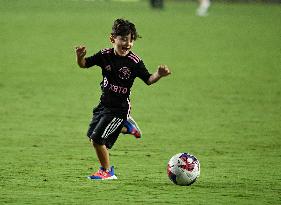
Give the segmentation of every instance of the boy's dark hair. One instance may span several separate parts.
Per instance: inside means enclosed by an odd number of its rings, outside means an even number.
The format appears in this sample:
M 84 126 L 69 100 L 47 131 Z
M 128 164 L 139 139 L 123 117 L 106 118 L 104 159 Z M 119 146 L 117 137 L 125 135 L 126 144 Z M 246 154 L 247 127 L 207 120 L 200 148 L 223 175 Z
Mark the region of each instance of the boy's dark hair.
M 137 40 L 137 38 L 141 38 L 138 34 L 136 30 L 135 25 L 129 21 L 124 19 L 116 19 L 113 24 L 112 29 L 111 35 L 114 36 L 126 36 L 130 34 L 131 34 L 132 40 Z

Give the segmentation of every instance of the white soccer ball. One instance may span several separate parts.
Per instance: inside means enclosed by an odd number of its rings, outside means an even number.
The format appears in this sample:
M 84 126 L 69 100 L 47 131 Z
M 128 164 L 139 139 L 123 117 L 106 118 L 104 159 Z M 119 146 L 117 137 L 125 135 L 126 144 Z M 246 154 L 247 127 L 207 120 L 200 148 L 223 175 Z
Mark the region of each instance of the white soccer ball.
M 194 156 L 188 153 L 178 153 L 171 158 L 168 163 L 167 169 L 167 173 L 169 178 L 173 183 L 177 185 L 188 186 L 194 183 L 196 180 L 200 175 L 200 164 L 198 159 Z

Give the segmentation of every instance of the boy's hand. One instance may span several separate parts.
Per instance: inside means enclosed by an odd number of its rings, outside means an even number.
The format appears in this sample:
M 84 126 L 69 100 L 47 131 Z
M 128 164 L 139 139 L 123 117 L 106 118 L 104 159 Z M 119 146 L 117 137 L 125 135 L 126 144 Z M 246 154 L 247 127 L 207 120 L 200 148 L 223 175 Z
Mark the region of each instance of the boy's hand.
M 171 73 L 170 69 L 165 65 L 162 65 L 158 66 L 158 75 L 162 77 L 170 75 Z
M 82 68 L 86 68 L 86 62 L 84 56 L 85 58 L 86 52 L 86 47 L 84 46 L 76 46 L 75 49 L 76 55 L 76 59 L 78 65 L 80 65 L 78 66 Z
M 86 54 L 86 47 L 84 46 L 79 46 L 75 47 L 76 54 L 78 58 L 83 58 Z
M 171 73 L 170 69 L 165 65 L 159 65 L 157 71 L 150 76 L 147 82 L 148 86 L 149 85 L 156 83 L 160 78 L 170 75 Z

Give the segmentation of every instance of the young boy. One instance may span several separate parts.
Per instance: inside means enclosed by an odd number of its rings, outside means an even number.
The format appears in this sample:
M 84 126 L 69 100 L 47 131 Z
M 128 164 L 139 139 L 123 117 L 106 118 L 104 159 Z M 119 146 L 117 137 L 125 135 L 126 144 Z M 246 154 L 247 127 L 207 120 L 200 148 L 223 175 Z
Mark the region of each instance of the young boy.
M 118 137 L 121 130 L 129 116 L 131 106 L 129 100 L 131 88 L 136 77 L 140 78 L 148 85 L 155 83 L 162 77 L 167 76 L 171 73 L 169 69 L 166 65 L 160 65 L 155 73 L 150 74 L 146 68 L 142 60 L 135 54 L 131 50 L 134 44 L 134 41 L 139 37 L 134 24 L 127 20 L 122 19 L 118 19 L 114 21 L 110 38 L 113 48 L 106 48 L 89 57 L 85 57 L 86 53 L 86 48 L 83 46 L 76 47 L 76 57 L 78 65 L 82 68 L 88 68 L 95 65 L 99 66 L 102 70 L 102 74 L 103 78 L 102 83 L 102 94 L 98 106 L 93 109 L 93 117 L 89 127 L 87 135 L 93 145 L 101 165 L 100 169 L 95 173 L 87 178 L 95 180 L 117 179 L 114 173 L 114 167 L 110 165 L 109 154 L 108 149 L 111 149 Z

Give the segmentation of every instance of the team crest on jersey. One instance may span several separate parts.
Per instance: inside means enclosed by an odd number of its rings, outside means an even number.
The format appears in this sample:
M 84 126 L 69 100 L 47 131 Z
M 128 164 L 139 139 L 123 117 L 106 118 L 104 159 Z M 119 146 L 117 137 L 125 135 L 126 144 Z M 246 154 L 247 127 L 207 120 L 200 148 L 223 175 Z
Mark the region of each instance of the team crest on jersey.
M 119 69 L 119 76 L 121 79 L 125 79 L 125 80 L 130 78 L 131 74 L 131 70 L 130 69 L 126 67 L 123 67 Z

